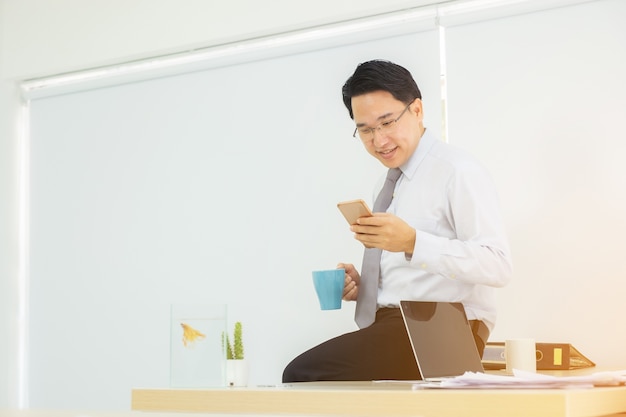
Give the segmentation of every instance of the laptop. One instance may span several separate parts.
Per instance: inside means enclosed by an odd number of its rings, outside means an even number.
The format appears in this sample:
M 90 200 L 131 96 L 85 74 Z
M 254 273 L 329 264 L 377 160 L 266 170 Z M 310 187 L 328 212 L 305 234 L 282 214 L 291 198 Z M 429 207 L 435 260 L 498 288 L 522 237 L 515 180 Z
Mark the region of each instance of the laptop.
M 438 382 L 461 375 L 468 371 L 473 372 L 485 372 L 482 363 L 464 307 L 461 303 L 408 301 L 400 301 L 400 308 L 416 361 L 423 380 L 429 382 Z

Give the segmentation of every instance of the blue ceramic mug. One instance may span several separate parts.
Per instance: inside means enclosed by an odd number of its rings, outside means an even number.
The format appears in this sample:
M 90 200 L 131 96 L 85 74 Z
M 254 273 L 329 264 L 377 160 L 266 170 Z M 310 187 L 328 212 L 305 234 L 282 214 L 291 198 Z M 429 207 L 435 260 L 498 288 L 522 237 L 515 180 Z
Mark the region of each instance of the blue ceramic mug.
M 345 269 L 341 268 L 340 269 L 324 270 L 313 271 L 312 273 L 314 286 L 318 297 L 321 309 L 326 310 L 340 309 L 341 305 L 344 285 L 345 273 Z

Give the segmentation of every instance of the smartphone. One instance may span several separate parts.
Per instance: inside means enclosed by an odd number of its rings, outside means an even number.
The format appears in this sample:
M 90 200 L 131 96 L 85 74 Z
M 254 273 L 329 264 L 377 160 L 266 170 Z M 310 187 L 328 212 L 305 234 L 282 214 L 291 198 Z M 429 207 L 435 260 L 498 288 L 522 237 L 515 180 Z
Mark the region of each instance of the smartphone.
M 355 224 L 358 218 L 363 217 L 368 217 L 373 215 L 371 211 L 363 199 L 357 199 L 355 200 L 345 201 L 337 204 L 337 206 L 350 225 Z

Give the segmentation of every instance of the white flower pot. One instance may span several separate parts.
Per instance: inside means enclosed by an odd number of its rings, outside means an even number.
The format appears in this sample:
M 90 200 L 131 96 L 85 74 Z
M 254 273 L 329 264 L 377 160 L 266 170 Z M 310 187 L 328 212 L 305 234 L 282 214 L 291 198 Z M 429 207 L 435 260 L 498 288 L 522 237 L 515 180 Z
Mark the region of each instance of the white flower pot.
M 227 386 L 239 387 L 243 387 L 247 386 L 248 380 L 249 371 L 249 367 L 248 363 L 246 359 L 233 359 L 226 361 L 226 382 Z

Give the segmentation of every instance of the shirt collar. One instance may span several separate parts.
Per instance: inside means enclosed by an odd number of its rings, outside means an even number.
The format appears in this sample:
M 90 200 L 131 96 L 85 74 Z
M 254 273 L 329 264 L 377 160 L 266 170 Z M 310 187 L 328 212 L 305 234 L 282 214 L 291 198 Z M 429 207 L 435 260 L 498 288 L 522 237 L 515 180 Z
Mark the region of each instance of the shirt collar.
M 404 176 L 405 176 L 409 179 L 412 179 L 417 169 L 437 140 L 436 135 L 426 128 L 416 149 L 407 161 L 402 165 L 400 167 Z

